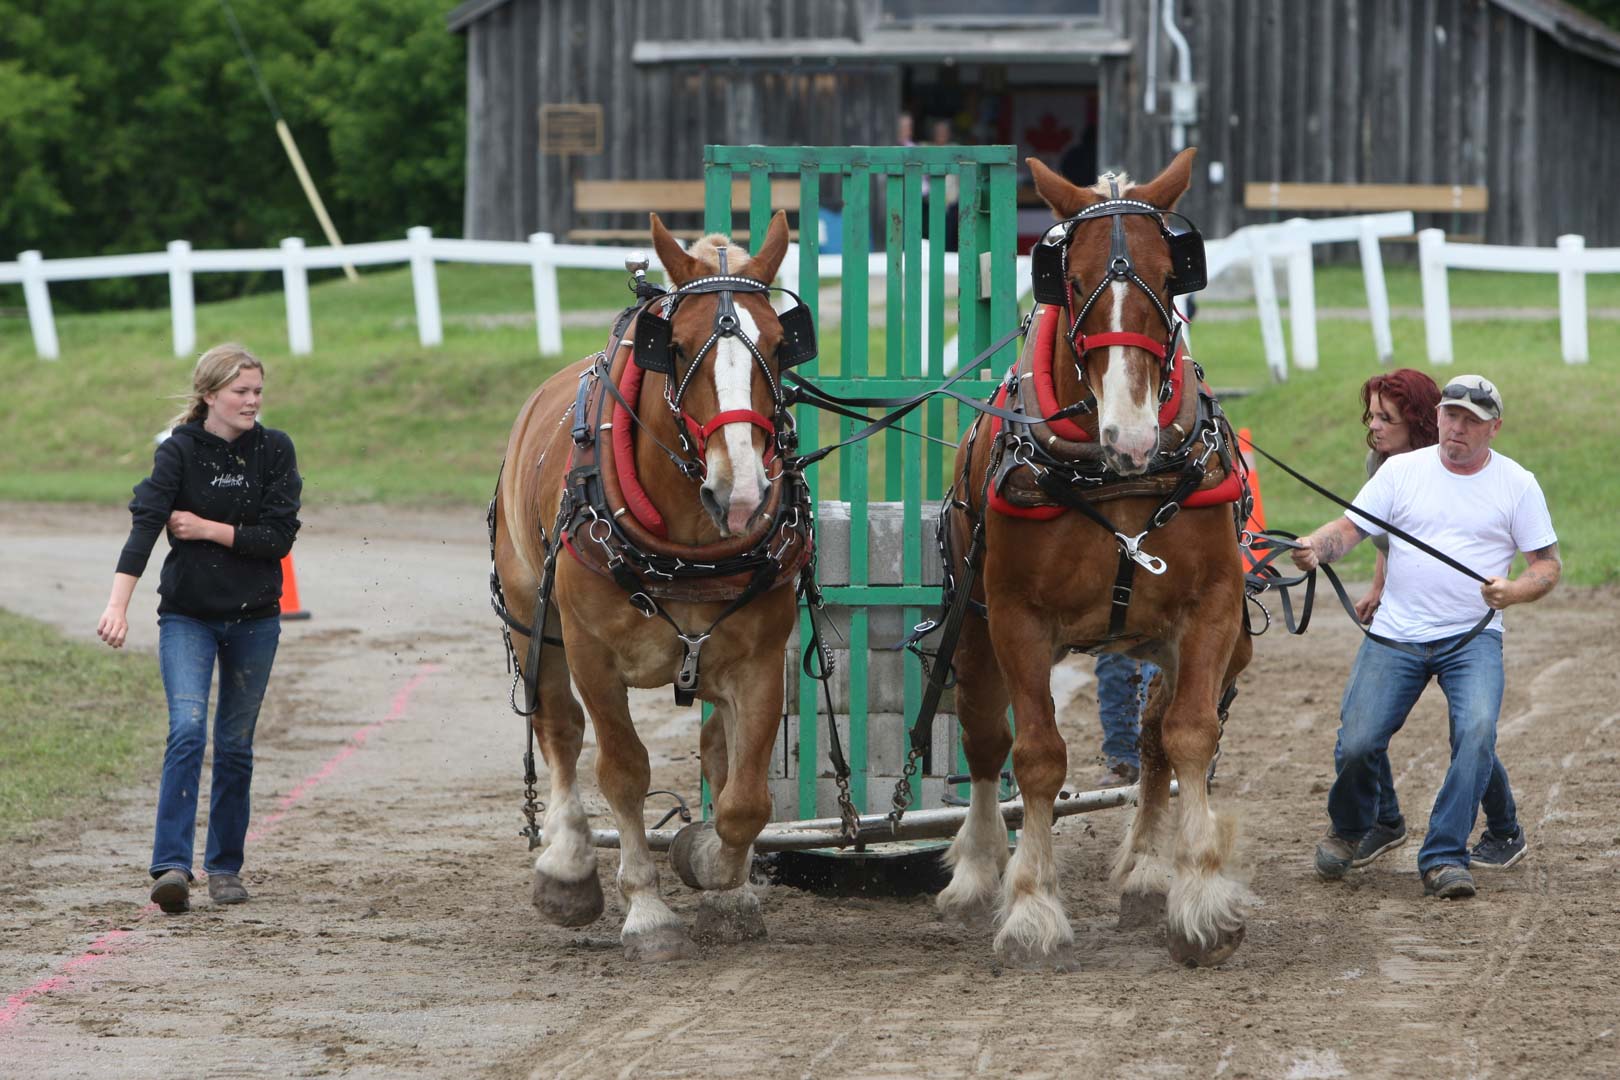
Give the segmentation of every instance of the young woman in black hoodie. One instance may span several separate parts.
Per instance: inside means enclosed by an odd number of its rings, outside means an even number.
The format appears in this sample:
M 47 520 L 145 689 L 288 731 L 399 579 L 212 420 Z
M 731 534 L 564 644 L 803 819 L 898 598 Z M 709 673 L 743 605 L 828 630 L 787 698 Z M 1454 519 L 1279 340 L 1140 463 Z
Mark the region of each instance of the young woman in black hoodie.
M 198 790 L 206 741 L 209 688 L 217 662 L 221 695 L 215 716 L 209 821 L 204 863 L 210 896 L 217 903 L 242 903 L 249 897 L 240 879 L 249 815 L 253 733 L 280 636 L 281 559 L 290 551 L 299 527 L 301 483 L 290 438 L 257 422 L 264 386 L 264 365 L 239 344 L 212 347 L 197 361 L 188 405 L 156 450 L 153 471 L 133 489 L 131 531 L 120 556 L 109 601 L 96 632 L 115 649 L 127 639 L 127 606 L 159 533 L 167 531 L 170 546 L 159 581 L 159 662 L 168 702 L 169 732 L 159 793 L 153 854 L 151 899 L 169 914 L 188 911 Z

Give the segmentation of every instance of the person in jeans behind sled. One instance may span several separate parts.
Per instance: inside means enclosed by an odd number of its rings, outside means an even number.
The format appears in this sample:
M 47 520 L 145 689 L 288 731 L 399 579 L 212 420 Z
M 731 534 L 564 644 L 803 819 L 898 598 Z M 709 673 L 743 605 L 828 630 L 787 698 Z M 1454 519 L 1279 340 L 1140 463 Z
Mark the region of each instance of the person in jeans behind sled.
M 1136 784 L 1140 775 L 1139 736 L 1141 715 L 1146 703 L 1149 686 L 1158 669 L 1153 664 L 1119 653 L 1099 653 L 1096 658 L 1095 670 L 1100 724 L 1103 732 L 1104 771 L 1099 781 L 1101 789 Z
M 1330 829 L 1317 846 L 1314 866 L 1323 879 L 1341 879 L 1354 863 L 1358 842 L 1374 827 L 1380 807 L 1378 760 L 1431 678 L 1437 679 L 1449 705 L 1451 758 L 1417 859 L 1425 893 L 1449 899 L 1473 896 L 1476 887 L 1469 866 L 1506 868 L 1528 850 L 1507 777 L 1495 752 L 1496 728 L 1503 692 L 1501 608 L 1540 599 L 1554 588 L 1562 575 L 1557 540 L 1542 491 L 1533 474 L 1490 447 L 1502 424 L 1503 401 L 1497 388 L 1480 375 L 1453 378 L 1440 393 L 1437 446 L 1390 457 L 1355 497 L 1355 505 L 1487 576 L 1483 586 L 1391 534 L 1385 589 L 1344 691 L 1335 754 L 1336 779 L 1327 797 Z M 1302 571 L 1333 562 L 1366 537 L 1387 531 L 1351 511 L 1306 536 L 1291 558 Z M 1487 830 L 1470 852 L 1469 839 L 1482 804 Z M 1524 552 L 1528 567 L 1514 580 L 1506 576 L 1517 552 Z M 1471 628 L 1488 612 L 1492 616 L 1482 632 L 1470 637 Z
M 1427 374 L 1407 368 L 1372 376 L 1360 388 L 1368 451 L 1364 462 L 1369 480 L 1391 456 L 1436 445 L 1438 438 L 1438 411 L 1441 390 Z M 1376 754 L 1378 778 L 1378 809 L 1373 826 L 1358 840 L 1351 866 L 1362 867 L 1404 843 L 1407 837 L 1404 818 L 1400 810 L 1387 751 Z M 1381 602 L 1387 574 L 1388 535 L 1376 535 L 1371 538 L 1376 550 L 1375 572 L 1370 589 L 1354 606 L 1359 623 L 1369 625 Z
M 98 623 L 97 635 L 114 649 L 123 646 L 128 632 L 127 607 L 160 532 L 167 531 L 170 545 L 160 576 L 158 659 L 168 705 L 169 730 L 159 790 L 151 865 L 151 899 L 169 914 L 188 911 L 197 807 L 211 680 L 218 665 L 220 697 L 214 721 L 214 750 L 204 867 L 212 900 L 227 905 L 249 899 L 240 877 L 249 818 L 254 730 L 280 637 L 281 559 L 288 554 L 298 531 L 301 488 L 293 444 L 287 435 L 257 423 L 264 387 L 264 365 L 239 344 L 211 348 L 197 361 L 189 402 L 155 452 L 152 474 L 136 485 L 130 507 L 133 525 L 119 558 L 108 604 Z

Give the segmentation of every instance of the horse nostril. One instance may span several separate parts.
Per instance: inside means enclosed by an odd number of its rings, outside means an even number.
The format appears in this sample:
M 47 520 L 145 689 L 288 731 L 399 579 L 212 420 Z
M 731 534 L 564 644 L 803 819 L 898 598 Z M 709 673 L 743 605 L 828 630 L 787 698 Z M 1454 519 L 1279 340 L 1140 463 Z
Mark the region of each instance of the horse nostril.
M 1119 429 L 1117 425 L 1110 424 L 1104 427 L 1102 431 L 1102 438 L 1105 443 L 1117 443 L 1119 436 Z
M 700 490 L 700 500 L 712 519 L 723 527 L 729 511 L 729 499 L 722 501 L 708 484 L 704 484 Z

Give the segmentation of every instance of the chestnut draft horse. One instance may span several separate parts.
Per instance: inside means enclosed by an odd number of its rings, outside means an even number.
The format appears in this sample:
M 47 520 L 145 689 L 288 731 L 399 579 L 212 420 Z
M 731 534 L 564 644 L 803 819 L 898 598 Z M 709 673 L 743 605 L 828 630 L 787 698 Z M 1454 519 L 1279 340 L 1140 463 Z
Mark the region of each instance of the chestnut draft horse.
M 585 721 L 569 679 L 584 700 L 598 740 L 597 778 L 620 833 L 619 887 L 628 905 L 621 939 L 629 959 L 662 960 L 684 955 L 691 946 L 681 921 L 662 900 L 642 816 L 651 770 L 627 703 L 627 688 L 676 684 L 677 702 L 706 701 L 715 709 L 701 736 L 702 769 L 714 792 L 714 820 L 681 832 L 671 858 L 687 884 L 706 891 L 698 928 L 732 940 L 764 934 L 758 901 L 746 888 L 754 840 L 771 813 L 766 771 L 784 704 L 783 659 L 796 616 L 795 580 L 810 557 L 810 520 L 802 476 L 784 467 L 795 441 L 780 382 L 781 368 L 815 355 L 809 314 L 802 304 L 779 317 L 766 297 L 787 248 L 787 217 L 778 212 L 755 257 L 720 236 L 706 237 L 684 253 L 655 214 L 651 219 L 653 245 L 674 287 L 668 293 L 640 280 L 641 305 L 620 321 L 607 349 L 550 377 L 525 403 L 512 429 L 491 514 L 495 599 L 508 603 L 509 644 L 528 689 L 532 724 L 550 773 L 550 793 L 534 880 L 534 904 L 554 924 L 582 927 L 602 914 L 604 903 L 591 836 L 575 780 Z
M 1230 429 L 1182 344 L 1171 296 L 1203 286 L 1202 239 L 1169 223 L 1188 184 L 1194 150 L 1188 150 L 1148 184 L 1106 175 L 1094 189 L 1077 187 L 1030 158 L 1037 189 L 1061 222 L 1034 260 L 1038 303 L 1023 354 L 997 398 L 1032 419 L 1024 426 L 982 415 L 958 448 L 956 484 L 948 501 L 947 565 L 958 586 L 977 569 L 956 654 L 956 704 L 973 781 L 970 813 L 947 855 L 954 876 L 937 901 L 944 915 L 972 921 L 995 912 L 995 949 L 1014 964 L 1069 971 L 1076 967 L 1072 931 L 1058 893 L 1051 831 L 1054 802 L 1067 773 L 1066 747 L 1055 723 L 1049 671 L 1066 651 L 1123 652 L 1161 668 L 1142 719 L 1139 806 L 1114 867 L 1123 921 L 1164 910 L 1171 956 L 1179 963 L 1222 963 L 1242 941 L 1248 893 L 1223 870 L 1235 836 L 1232 821 L 1211 811 L 1206 781 L 1234 680 L 1252 656 L 1243 616 L 1244 582 L 1234 510 L 1247 502 L 1246 482 L 1231 448 Z M 996 800 L 997 779 L 1009 747 L 1025 804 L 1025 828 L 1011 860 Z M 1168 799 L 1172 772 L 1180 786 L 1179 827 Z M 1013 710 L 1016 739 L 1007 731 L 1008 704 Z

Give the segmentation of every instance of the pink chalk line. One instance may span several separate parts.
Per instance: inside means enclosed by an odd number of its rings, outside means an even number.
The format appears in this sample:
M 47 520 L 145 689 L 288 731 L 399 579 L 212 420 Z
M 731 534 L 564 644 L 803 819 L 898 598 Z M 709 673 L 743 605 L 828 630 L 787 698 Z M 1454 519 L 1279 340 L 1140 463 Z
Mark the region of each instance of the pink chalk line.
M 363 746 L 368 738 L 383 726 L 404 716 L 411 696 L 427 677 L 442 669 L 438 664 L 423 664 L 394 696 L 389 713 L 382 719 L 364 726 L 351 735 L 345 745 L 318 769 L 297 784 L 277 802 L 274 811 L 247 834 L 247 842 L 254 842 L 272 832 L 292 808 L 333 775 L 343 762 Z M 79 976 L 99 964 L 125 944 L 133 932 L 127 929 L 113 929 L 93 941 L 82 954 L 63 963 L 55 974 L 7 997 L 0 1007 L 0 1031 L 4 1031 L 17 1021 L 26 1005 L 33 999 L 67 988 Z M 147 904 L 132 922 L 140 922 L 158 909 L 156 904 Z

